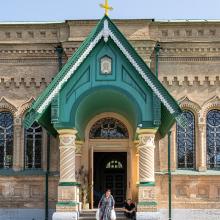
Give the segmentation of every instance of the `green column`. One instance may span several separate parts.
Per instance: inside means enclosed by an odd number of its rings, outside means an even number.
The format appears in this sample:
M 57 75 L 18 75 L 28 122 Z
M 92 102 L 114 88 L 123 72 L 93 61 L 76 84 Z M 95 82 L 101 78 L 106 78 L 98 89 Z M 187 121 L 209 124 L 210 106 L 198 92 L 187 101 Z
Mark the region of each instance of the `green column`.
M 169 211 L 168 220 L 171 220 L 172 218 L 172 197 L 171 192 L 172 188 L 171 169 L 171 162 L 170 158 L 171 154 L 171 131 L 169 131 L 168 134 L 168 193 L 169 197 L 168 195 Z

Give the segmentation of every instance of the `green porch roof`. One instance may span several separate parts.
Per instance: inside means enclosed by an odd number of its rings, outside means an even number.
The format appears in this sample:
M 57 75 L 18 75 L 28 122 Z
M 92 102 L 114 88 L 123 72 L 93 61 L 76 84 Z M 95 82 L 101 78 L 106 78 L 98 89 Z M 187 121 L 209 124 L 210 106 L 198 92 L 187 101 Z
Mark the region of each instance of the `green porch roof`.
M 108 16 L 104 16 L 77 50 L 67 62 L 61 70 L 52 81 L 49 85 L 40 95 L 37 99 L 32 105 L 25 117 L 24 122 L 25 127 L 29 128 L 35 120 L 53 134 L 57 133 L 56 132 L 51 123 L 50 113 L 50 109 L 51 103 L 56 96 L 60 91 L 68 80 L 74 73 L 90 53 L 96 45 L 103 37 L 106 42 L 110 37 L 119 48 L 128 60 L 133 66 L 158 98 L 162 104 L 161 120 L 161 124 L 159 128 L 159 132 L 163 137 L 165 135 L 176 120 L 180 120 L 182 112 L 178 104 L 175 100 L 161 83 L 152 72 L 147 65 L 138 54 L 122 33 L 118 29 L 114 24 L 109 18 Z

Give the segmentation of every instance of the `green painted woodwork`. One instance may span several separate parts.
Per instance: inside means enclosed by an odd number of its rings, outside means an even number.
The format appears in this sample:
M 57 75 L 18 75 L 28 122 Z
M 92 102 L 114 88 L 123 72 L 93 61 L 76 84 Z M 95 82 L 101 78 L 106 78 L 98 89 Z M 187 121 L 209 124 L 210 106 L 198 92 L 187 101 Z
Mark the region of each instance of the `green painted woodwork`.
M 60 181 L 59 186 L 80 186 L 81 184 L 77 182 L 61 182 Z
M 159 127 L 159 131 L 162 137 L 165 135 L 174 122 L 176 117 L 181 114 L 181 109 L 177 103 L 155 76 L 123 35 L 108 17 L 104 16 L 98 24 L 79 48 L 68 61 L 50 84 L 42 93 L 34 103 L 25 118 L 24 123 L 26 128 L 30 127 L 33 122 L 37 121 L 53 134 L 57 133 L 55 129 L 66 128 L 76 128 L 79 132 L 78 137 L 84 139 L 84 132 L 86 125 L 91 118 L 100 113 L 105 112 L 115 112 L 120 114 L 127 118 L 135 132 L 137 125 L 142 124 L 142 128 L 152 128 Z M 174 110 L 172 115 L 160 101 L 156 94 L 153 93 L 151 89 L 113 41 L 110 37 L 106 43 L 102 38 L 93 49 L 86 59 L 80 65 L 69 80 L 65 82 L 60 91 L 52 101 L 47 106 L 40 115 L 37 111 L 47 98 L 54 90 L 73 65 L 81 56 L 86 49 L 102 29 L 104 25 L 104 20 L 108 20 L 109 28 L 112 32 L 135 60 L 148 77 L 153 85 L 160 91 L 167 103 L 169 103 Z M 112 72 L 108 75 L 102 75 L 100 69 L 100 59 L 105 56 L 111 57 L 112 65 Z
M 59 202 L 57 202 L 56 205 L 61 206 L 78 206 L 79 203 L 77 202 L 69 201 L 65 202 L 61 201 Z
M 137 185 L 140 186 L 155 186 L 155 182 L 141 182 Z
M 77 129 L 80 137 L 83 138 L 85 127 L 90 119 L 101 112 L 114 112 L 122 115 L 129 120 L 135 132 L 138 123 L 139 124 L 150 125 L 150 127 L 155 127 L 154 123 L 153 104 L 153 95 L 150 89 L 146 84 L 139 76 L 129 62 L 125 58 L 113 42 L 109 39 L 108 43 L 101 41 L 92 52 L 90 56 L 76 72 L 71 79 L 67 82 L 65 87 L 61 91 L 58 98 L 58 104 L 52 106 L 52 113 L 57 112 L 56 114 L 52 114 L 52 121 L 56 129 L 73 127 Z M 96 64 L 100 62 L 100 58 L 107 55 L 112 61 L 112 74 L 103 76 L 100 72 L 100 65 Z M 60 108 L 56 109 L 57 106 L 63 106 Z M 98 77 L 97 78 L 97 73 L 102 76 Z
M 157 206 L 158 203 L 154 201 L 145 201 L 141 202 L 138 202 L 138 206 Z

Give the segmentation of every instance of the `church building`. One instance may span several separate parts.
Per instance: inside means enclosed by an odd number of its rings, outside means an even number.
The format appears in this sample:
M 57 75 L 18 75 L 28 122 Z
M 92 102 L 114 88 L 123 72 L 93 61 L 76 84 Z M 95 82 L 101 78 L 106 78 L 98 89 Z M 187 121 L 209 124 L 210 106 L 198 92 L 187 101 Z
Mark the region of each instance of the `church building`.
M 198 219 L 215 220 L 220 214 L 220 138 L 220 21 L 195 21 L 185 20 L 171 21 L 148 19 L 112 20 L 106 15 L 100 20 L 68 20 L 64 22 L 8 23 L 0 23 L 0 191 L 0 219 L 33 220 L 51 219 L 56 220 L 77 220 L 82 218 L 82 214 L 85 210 L 93 212 L 106 189 L 111 189 L 115 202 L 116 211 L 120 211 L 126 199 L 130 198 L 135 202 L 137 209 L 137 220 L 166 219 L 172 214 L 172 219 Z

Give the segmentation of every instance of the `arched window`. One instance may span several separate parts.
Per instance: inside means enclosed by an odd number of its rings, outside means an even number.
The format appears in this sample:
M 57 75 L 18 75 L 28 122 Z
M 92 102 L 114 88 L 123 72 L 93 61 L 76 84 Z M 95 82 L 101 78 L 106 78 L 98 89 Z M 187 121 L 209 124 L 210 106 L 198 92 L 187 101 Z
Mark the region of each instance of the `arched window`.
M 220 110 L 212 110 L 208 112 L 207 117 L 206 137 L 207 143 L 207 167 L 210 168 L 220 168 Z
M 9 112 L 0 112 L 0 168 L 11 168 L 13 163 L 13 115 Z
M 106 166 L 107 169 L 122 169 L 123 167 L 122 163 L 120 161 L 116 160 L 111 160 L 113 161 L 108 162 Z
M 125 125 L 120 121 L 114 118 L 108 117 L 109 118 L 104 118 L 97 121 L 92 127 L 90 131 L 89 137 L 92 139 L 124 139 L 128 138 L 128 131 Z
M 26 169 L 30 168 L 34 169 L 39 168 L 41 168 L 42 142 L 42 128 L 38 123 L 34 122 L 34 123 L 29 129 L 25 130 L 25 167 Z
M 188 169 L 189 168 L 194 168 L 195 162 L 195 121 L 193 113 L 189 111 L 184 111 L 183 115 L 184 114 L 187 120 L 188 124 L 189 125 L 185 128 L 182 128 L 181 126 L 177 124 L 177 151 L 178 157 L 177 155 L 178 161 L 178 165 L 177 163 L 178 168 Z

